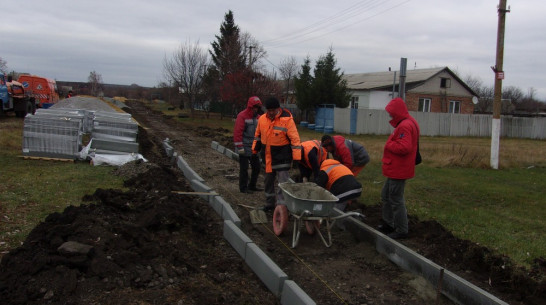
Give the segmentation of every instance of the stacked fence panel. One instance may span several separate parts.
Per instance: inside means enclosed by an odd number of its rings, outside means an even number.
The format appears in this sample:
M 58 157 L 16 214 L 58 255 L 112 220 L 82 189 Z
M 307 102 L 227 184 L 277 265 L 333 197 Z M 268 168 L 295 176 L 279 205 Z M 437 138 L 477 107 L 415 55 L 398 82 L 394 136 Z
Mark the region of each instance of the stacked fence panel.
M 25 116 L 23 136 L 23 155 L 28 156 L 54 158 L 73 159 L 77 159 L 82 145 L 82 137 L 83 115 L 74 113 L 69 116 L 63 114 L 55 115 L 48 113 L 43 114 L 29 115 Z
M 95 112 L 94 116 L 92 132 L 91 133 L 91 137 L 95 139 L 107 140 L 117 142 L 136 142 L 138 131 L 138 125 L 134 122 L 129 114 L 123 113 L 115 113 Z
M 138 145 L 137 141 L 138 125 L 128 113 L 123 113 L 70 108 L 54 108 L 49 109 L 38 109 L 35 115 L 27 115 L 24 122 L 23 143 L 23 156 L 68 159 L 88 159 L 89 155 L 104 154 L 113 155 L 134 154 L 138 153 Z M 84 134 L 90 134 L 88 149 L 83 149 L 82 139 Z

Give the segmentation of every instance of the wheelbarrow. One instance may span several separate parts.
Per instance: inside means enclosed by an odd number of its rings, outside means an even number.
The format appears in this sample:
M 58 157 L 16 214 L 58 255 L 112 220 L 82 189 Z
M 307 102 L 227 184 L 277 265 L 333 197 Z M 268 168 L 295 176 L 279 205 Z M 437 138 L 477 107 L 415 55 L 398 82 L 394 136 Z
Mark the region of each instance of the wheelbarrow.
M 306 230 L 309 235 L 313 235 L 317 233 L 327 248 L 332 245 L 331 229 L 337 220 L 351 216 L 363 216 L 359 213 L 355 212 L 342 213 L 336 217 L 333 209 L 339 199 L 327 190 L 312 182 L 298 183 L 285 182 L 278 184 L 283 193 L 286 205 L 277 205 L 274 211 L 273 218 L 273 226 L 274 232 L 278 237 L 288 230 L 289 217 L 291 216 L 294 220 L 292 235 L 292 249 L 297 246 L 302 228 L 305 226 Z M 320 229 L 321 223 L 325 222 L 326 239 Z

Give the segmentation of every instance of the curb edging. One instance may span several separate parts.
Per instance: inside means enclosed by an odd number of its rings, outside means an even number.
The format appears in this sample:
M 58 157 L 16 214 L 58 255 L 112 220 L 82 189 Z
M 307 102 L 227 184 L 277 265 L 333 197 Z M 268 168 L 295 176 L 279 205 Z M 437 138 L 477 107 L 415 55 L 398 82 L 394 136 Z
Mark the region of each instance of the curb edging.
M 310 305 L 316 304 L 294 281 L 290 280 L 284 271 L 241 230 L 241 220 L 227 201 L 220 196 L 216 195 L 198 195 L 210 205 L 213 209 L 224 221 L 223 232 L 223 236 L 264 284 L 276 297 L 280 299 L 281 304 L 291 305 L 295 304 Z M 212 188 L 205 184 L 205 182 L 174 149 L 170 144 L 167 138 L 163 143 L 165 151 L 170 158 L 173 164 L 175 163 L 189 181 L 192 189 L 197 192 L 212 192 Z M 239 155 L 213 141 L 211 144 L 211 148 L 234 160 L 238 160 Z

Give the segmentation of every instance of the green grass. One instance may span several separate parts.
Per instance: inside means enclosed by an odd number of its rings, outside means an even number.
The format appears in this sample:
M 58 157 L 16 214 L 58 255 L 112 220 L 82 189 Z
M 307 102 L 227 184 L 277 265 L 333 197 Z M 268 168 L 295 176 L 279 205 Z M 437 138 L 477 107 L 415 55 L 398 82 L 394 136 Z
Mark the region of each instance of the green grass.
M 546 168 L 515 168 L 500 170 L 453 168 L 437 168 L 423 167 L 418 169 L 418 175 L 408 183 L 406 194 L 409 213 L 416 215 L 421 219 L 434 219 L 451 231 L 456 236 L 482 244 L 509 256 L 520 264 L 525 265 L 532 263 L 532 259 L 546 255 L 546 235 L 542 234 L 546 229 L 546 201 L 543 196 L 546 185 Z
M 0 218 L 0 256 L 4 252 L 21 244 L 30 231 L 34 227 L 48 215 L 54 212 L 59 212 L 70 205 L 79 205 L 84 195 L 94 193 L 97 188 L 116 188 L 123 189 L 123 179 L 112 174 L 113 167 L 101 166 L 92 166 L 87 162 L 65 162 L 46 160 L 29 160 L 22 158 L 21 146 L 23 121 L 17 118 L 9 117 L 0 118 Z

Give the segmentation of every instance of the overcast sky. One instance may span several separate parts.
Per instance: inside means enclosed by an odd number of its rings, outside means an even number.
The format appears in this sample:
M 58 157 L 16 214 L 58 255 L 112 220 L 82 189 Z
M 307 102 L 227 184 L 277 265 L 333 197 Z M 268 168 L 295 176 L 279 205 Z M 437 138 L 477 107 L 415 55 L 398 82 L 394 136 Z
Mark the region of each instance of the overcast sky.
M 287 56 L 294 56 L 300 65 L 308 55 L 313 67 L 316 60 L 332 47 L 339 67 L 345 74 L 399 70 L 401 57 L 407 58 L 408 69 L 447 66 L 464 78 L 469 75 L 482 80 L 485 85 L 493 85 L 494 77 L 491 67 L 495 65 L 498 18 L 497 7 L 499 0 L 383 0 L 347 1 L 315 0 L 311 1 L 205 0 L 196 1 L 172 0 L 141 1 L 137 0 L 83 1 L 32 0 L 14 3 L 11 8 L 4 7 L 0 24 L 0 57 L 6 61 L 9 71 L 26 72 L 64 81 L 86 81 L 92 70 L 103 76 L 103 83 L 154 86 L 163 80 L 162 65 L 164 57 L 169 56 L 186 41 L 199 42 L 205 49 L 209 49 L 228 11 L 233 10 L 235 22 L 243 32 L 248 32 L 264 46 L 268 56 L 264 63 L 272 70 Z M 543 0 L 508 1 L 511 11 L 506 18 L 503 86 L 517 86 L 526 94 L 533 87 L 537 98 L 546 101 L 546 33 L 545 6 Z

